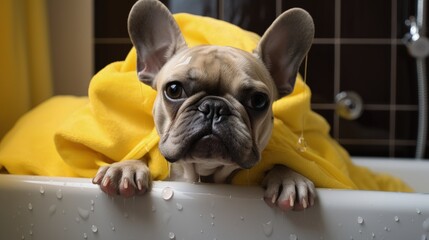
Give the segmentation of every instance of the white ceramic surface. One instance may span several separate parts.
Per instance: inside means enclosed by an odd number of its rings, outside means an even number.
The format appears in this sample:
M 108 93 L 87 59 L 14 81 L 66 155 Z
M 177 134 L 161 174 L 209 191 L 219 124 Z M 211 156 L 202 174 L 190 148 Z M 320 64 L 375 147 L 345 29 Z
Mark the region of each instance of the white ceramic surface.
M 0 175 L 0 240 L 17 239 L 165 239 L 193 239 L 284 239 L 288 240 L 305 239 L 369 239 L 418 240 L 427 239 L 429 235 L 429 195 L 422 192 L 429 193 L 429 162 L 424 162 L 376 159 L 357 159 L 356 163 L 368 166 L 374 169 L 392 173 L 401 177 L 421 193 L 392 193 L 372 191 L 354 191 L 318 189 L 318 198 L 314 207 L 302 212 L 282 212 L 268 207 L 262 199 L 263 190 L 258 187 L 245 187 L 225 185 L 193 184 L 174 182 L 155 182 L 153 190 L 144 196 L 127 199 L 119 197 L 112 198 L 105 195 L 87 179 Z M 170 199 L 162 194 L 166 190 L 171 190 L 173 194 Z

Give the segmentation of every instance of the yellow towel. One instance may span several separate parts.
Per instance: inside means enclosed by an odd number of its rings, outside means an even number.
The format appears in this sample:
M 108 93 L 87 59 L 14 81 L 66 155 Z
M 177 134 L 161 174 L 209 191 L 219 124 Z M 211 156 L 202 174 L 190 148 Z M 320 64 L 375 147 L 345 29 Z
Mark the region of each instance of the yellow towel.
M 50 175 L 92 177 L 100 166 L 123 160 L 144 158 L 148 163 L 154 180 L 162 180 L 168 176 L 168 165 L 166 160 L 161 156 L 157 147 L 159 137 L 156 132 L 152 116 L 152 108 L 156 92 L 138 81 L 136 73 L 136 51 L 132 49 L 124 62 L 111 63 L 94 76 L 89 86 L 89 102 L 85 99 L 55 98 L 41 105 L 22 119 L 15 128 L 6 137 L 0 146 L 0 166 L 4 167 L 11 173 L 21 173 Z M 275 102 L 273 109 L 275 118 L 272 138 L 263 153 L 261 162 L 251 169 L 239 171 L 233 179 L 233 184 L 256 184 L 260 183 L 266 171 L 276 164 L 283 164 L 306 176 L 314 182 L 317 187 L 352 189 L 407 191 L 411 190 L 401 181 L 393 177 L 374 173 L 365 168 L 353 165 L 346 151 L 329 136 L 329 126 L 325 120 L 310 109 L 310 91 L 299 76 L 293 93 Z M 186 14 L 176 14 L 175 18 L 179 25 L 189 46 L 204 44 L 227 45 L 251 51 L 255 48 L 259 40 L 258 36 L 227 23 L 214 19 Z M 298 151 L 298 140 L 302 133 L 308 145 L 306 151 Z M 53 117 L 60 119 L 49 120 Z M 40 146 L 37 150 L 34 146 Z

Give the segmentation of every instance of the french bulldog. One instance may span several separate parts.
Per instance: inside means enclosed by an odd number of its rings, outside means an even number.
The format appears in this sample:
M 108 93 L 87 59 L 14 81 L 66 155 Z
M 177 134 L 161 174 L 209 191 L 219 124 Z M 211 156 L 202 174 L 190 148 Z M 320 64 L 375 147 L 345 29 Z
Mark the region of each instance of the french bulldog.
M 140 0 L 133 6 L 128 19 L 128 32 L 137 52 L 137 72 L 139 80 L 157 90 L 157 94 L 153 109 L 153 116 L 157 131 L 160 137 L 159 149 L 165 159 L 171 163 L 171 172 L 168 180 L 174 181 L 227 183 L 237 170 L 251 168 L 260 161 L 262 152 L 269 141 L 273 126 L 273 118 L 272 105 L 274 101 L 292 92 L 300 64 L 311 46 L 314 36 L 314 26 L 311 16 L 302 9 L 291 9 L 280 15 L 265 32 L 253 54 L 231 47 L 206 45 L 188 48 L 178 26 L 169 10 L 157 0 Z M 303 210 L 313 205 L 316 194 L 314 184 L 302 175 L 285 166 L 275 165 L 266 175 L 262 184 L 265 189 L 264 199 L 271 206 L 276 206 L 283 210 Z M 100 168 L 93 180 L 106 193 L 110 195 L 118 194 L 128 197 L 145 193 L 151 186 L 151 179 L 149 169 L 144 160 L 129 160 L 119 162 Z

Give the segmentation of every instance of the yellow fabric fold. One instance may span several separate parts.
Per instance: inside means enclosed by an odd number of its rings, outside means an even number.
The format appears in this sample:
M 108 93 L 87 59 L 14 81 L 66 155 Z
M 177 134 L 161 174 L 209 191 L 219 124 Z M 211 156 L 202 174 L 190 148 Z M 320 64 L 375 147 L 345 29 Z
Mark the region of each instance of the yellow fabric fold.
M 67 165 L 62 159 L 56 150 L 53 136 L 57 130 L 57 127 L 63 123 L 75 110 L 88 104 L 88 99 L 85 97 L 60 96 L 49 99 L 27 113 L 16 122 L 14 127 L 7 133 L 0 144 L 0 169 L 5 168 L 9 173 L 27 175 L 60 176 L 77 176 L 72 166 Z
M 93 77 L 89 89 L 89 102 L 78 108 L 60 98 L 49 100 L 55 104 L 44 104 L 32 112 L 40 114 L 40 119 L 54 117 L 56 108 L 62 105 L 68 116 L 52 124 L 52 128 L 42 138 L 50 144 L 43 145 L 50 152 L 30 152 L 36 162 L 44 160 L 45 167 L 51 161 L 63 171 L 49 169 L 50 175 L 93 177 L 99 166 L 129 159 L 143 159 L 148 163 L 153 179 L 158 180 L 166 179 L 169 172 L 168 164 L 158 150 L 159 137 L 155 129 L 152 114 L 153 103 L 156 95 L 154 90 L 138 81 L 136 73 L 136 53 L 133 48 L 125 60 L 108 65 Z M 311 91 L 299 76 L 293 93 L 275 102 L 273 108 L 275 118 L 273 132 L 270 142 L 262 154 L 262 160 L 252 169 L 239 171 L 232 180 L 234 184 L 250 185 L 259 184 L 267 170 L 277 164 L 285 165 L 311 179 L 317 187 L 351 189 L 402 191 L 412 191 L 401 181 L 391 176 L 374 173 L 365 168 L 354 165 L 346 151 L 334 140 L 329 135 L 329 126 L 325 120 L 310 109 Z M 214 19 L 186 14 L 176 14 L 175 18 L 184 35 L 185 39 L 190 47 L 202 44 L 225 45 L 252 51 L 257 45 L 260 37 L 230 24 Z M 22 135 L 17 136 L 12 131 L 0 146 L 0 165 L 15 174 L 19 169 L 26 168 L 28 163 L 16 158 L 11 162 L 12 151 L 18 148 Z M 32 127 L 20 125 L 21 131 L 28 131 L 28 144 L 36 140 Z M 299 151 L 297 142 L 303 137 L 307 143 L 307 151 Z M 33 171 L 32 174 L 41 174 L 46 172 Z M 9 155 L 3 154 L 7 147 Z M 27 120 L 33 118 L 30 113 Z M 51 137 L 56 141 L 54 146 Z M 20 167 L 14 166 L 20 162 Z

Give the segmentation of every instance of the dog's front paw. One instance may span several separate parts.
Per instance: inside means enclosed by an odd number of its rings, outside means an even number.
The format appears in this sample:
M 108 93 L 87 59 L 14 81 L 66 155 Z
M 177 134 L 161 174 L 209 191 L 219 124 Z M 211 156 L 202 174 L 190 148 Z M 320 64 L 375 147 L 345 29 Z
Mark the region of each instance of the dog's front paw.
M 264 187 L 266 188 L 264 196 L 264 200 L 272 207 L 277 206 L 284 211 L 291 210 L 302 210 L 307 208 L 313 206 L 316 195 L 315 187 L 313 183 L 307 178 L 284 166 L 277 165 L 268 172 L 263 182 Z
M 114 163 L 108 166 L 104 166 L 99 169 L 96 175 L 93 179 L 92 182 L 99 185 L 102 191 L 110 195 L 121 195 L 125 197 L 130 197 L 136 195 L 140 195 L 144 193 L 151 188 L 151 181 L 149 169 L 145 162 L 138 160 L 127 160 L 120 162 Z

